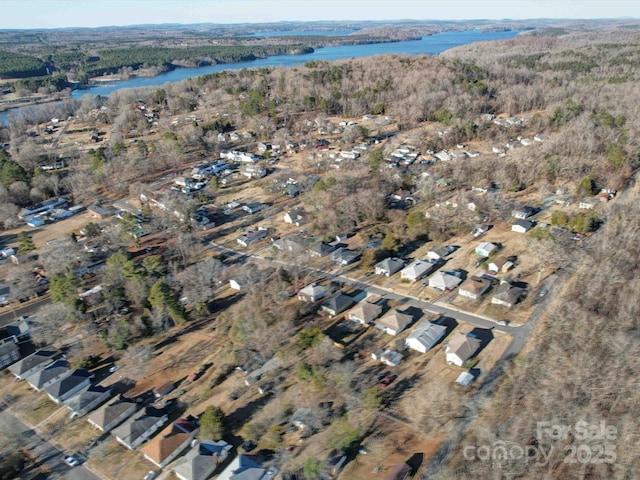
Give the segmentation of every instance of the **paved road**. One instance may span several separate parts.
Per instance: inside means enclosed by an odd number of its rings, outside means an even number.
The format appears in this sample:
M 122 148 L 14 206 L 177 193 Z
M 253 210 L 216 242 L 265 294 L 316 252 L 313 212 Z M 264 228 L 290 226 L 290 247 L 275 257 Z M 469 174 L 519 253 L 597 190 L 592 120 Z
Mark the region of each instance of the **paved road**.
M 45 439 L 41 437 L 38 433 L 14 416 L 5 403 L 0 403 L 0 429 L 4 432 L 10 432 L 14 436 L 19 436 L 18 440 L 22 442 L 30 452 L 40 460 L 40 465 L 44 464 L 50 472 L 49 478 L 54 479 L 79 480 L 102 480 L 83 466 L 71 467 L 67 466 L 63 461 L 64 453 Z
M 22 315 L 29 316 L 35 314 L 40 308 L 52 302 L 48 294 L 31 301 L 25 305 L 19 304 L 11 305 L 4 306 L 0 311 L 0 326 L 4 326 L 17 320 Z

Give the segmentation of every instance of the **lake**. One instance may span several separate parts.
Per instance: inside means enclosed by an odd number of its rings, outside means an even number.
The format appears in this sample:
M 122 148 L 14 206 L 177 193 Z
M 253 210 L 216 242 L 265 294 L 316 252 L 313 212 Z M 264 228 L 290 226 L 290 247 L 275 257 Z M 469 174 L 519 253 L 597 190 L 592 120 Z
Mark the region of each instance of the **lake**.
M 435 55 L 455 47 L 476 42 L 510 39 L 517 35 L 518 31 L 483 32 L 475 30 L 460 32 L 446 32 L 423 37 L 418 40 L 318 48 L 312 53 L 301 55 L 279 55 L 248 62 L 231 63 L 191 68 L 180 68 L 152 77 L 138 77 L 93 87 L 87 90 L 76 90 L 71 93 L 71 98 L 79 98 L 86 94 L 108 96 L 111 92 L 125 88 L 131 88 L 161 86 L 169 82 L 177 82 L 185 79 L 226 70 L 237 70 L 247 68 L 276 67 L 288 67 L 302 64 L 314 60 L 321 60 L 328 61 L 385 54 L 406 54 L 410 55 L 427 54 Z M 0 113 L 0 124 L 7 124 L 9 111 Z M 305 32 L 276 32 L 281 35 L 292 34 L 299 34 Z M 337 32 L 321 31 L 325 35 Z M 264 32 L 255 36 L 265 36 Z M 340 30 L 337 34 L 344 34 Z

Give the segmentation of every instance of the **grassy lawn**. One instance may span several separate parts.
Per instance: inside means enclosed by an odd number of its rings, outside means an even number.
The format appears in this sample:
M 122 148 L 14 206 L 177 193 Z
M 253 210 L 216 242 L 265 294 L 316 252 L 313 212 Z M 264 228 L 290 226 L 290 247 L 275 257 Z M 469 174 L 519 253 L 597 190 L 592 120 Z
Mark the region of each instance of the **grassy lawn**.
M 158 470 L 152 464 L 144 460 L 141 454 L 127 449 L 121 445 L 113 438 L 110 438 L 97 448 L 100 451 L 89 459 L 89 466 L 107 478 L 116 479 L 128 479 L 143 478 L 146 473 L 150 470 Z
M 22 397 L 18 403 L 14 403 L 14 409 L 19 416 L 34 426 L 37 425 L 62 407 L 56 404 L 44 393 L 38 393 L 32 390 L 31 390 L 29 395 Z
M 100 436 L 100 432 L 94 428 L 87 422 L 85 418 L 77 418 L 73 420 L 69 420 L 68 415 L 61 415 L 55 418 L 56 422 L 60 422 L 59 427 L 56 433 L 56 441 L 60 447 L 65 450 L 72 451 L 80 450 L 93 439 Z

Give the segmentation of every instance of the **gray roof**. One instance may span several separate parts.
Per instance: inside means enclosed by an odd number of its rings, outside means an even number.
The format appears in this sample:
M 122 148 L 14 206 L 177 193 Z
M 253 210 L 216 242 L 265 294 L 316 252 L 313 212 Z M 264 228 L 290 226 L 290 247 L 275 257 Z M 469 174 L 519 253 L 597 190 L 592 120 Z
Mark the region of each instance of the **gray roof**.
M 46 365 L 52 362 L 56 358 L 61 355 L 61 352 L 54 350 L 40 350 L 26 357 L 9 367 L 9 371 L 19 376 L 37 366 Z
M 112 431 L 113 435 L 130 445 L 147 432 L 153 425 L 157 423 L 159 419 L 166 416 L 166 413 L 162 410 L 151 407 L 146 407 L 135 415 L 133 418 L 116 428 Z
M 89 419 L 95 424 L 102 428 L 103 428 L 109 425 L 117 419 L 127 411 L 131 409 L 135 410 L 137 404 L 133 401 L 122 397 L 119 398 L 101 407 L 90 415 Z
M 93 403 L 99 398 L 103 396 L 106 392 L 110 393 L 112 389 L 97 385 L 90 385 L 64 402 L 73 411 L 78 411 Z
M 352 297 L 342 292 L 338 292 L 338 293 L 327 300 L 322 306 L 333 311 L 337 314 L 344 311 L 354 304 L 354 301 Z
M 446 327 L 442 325 L 436 324 L 426 320 L 419 323 L 412 331 L 407 338 L 407 344 L 411 339 L 413 344 L 413 342 L 418 342 L 423 345 L 427 351 L 431 348 L 443 337 L 446 332 Z
M 391 257 L 378 262 L 375 266 L 376 269 L 380 268 L 389 273 L 392 274 L 400 270 L 404 267 L 404 261 L 399 258 Z
M 39 389 L 52 380 L 58 378 L 63 375 L 71 372 L 68 362 L 65 360 L 57 360 L 45 368 L 29 376 L 27 380 L 34 388 Z
M 261 480 L 267 470 L 259 466 L 256 462 L 246 455 L 239 454 L 219 476 L 217 480 Z
M 76 369 L 67 375 L 45 389 L 47 393 L 56 398 L 63 396 L 83 383 L 94 376 L 91 373 L 84 369 Z
M 181 459 L 175 466 L 173 470 L 183 478 L 191 480 L 203 480 L 209 477 L 222 460 L 227 457 L 232 446 L 224 441 L 220 441 L 202 440 Z

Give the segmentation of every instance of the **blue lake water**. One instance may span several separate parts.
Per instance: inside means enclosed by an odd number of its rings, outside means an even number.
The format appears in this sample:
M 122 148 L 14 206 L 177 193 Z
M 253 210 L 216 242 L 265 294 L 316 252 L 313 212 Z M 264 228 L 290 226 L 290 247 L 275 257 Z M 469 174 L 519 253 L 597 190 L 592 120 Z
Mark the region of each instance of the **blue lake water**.
M 114 91 L 127 88 L 162 86 L 166 83 L 180 81 L 185 79 L 226 70 L 237 70 L 247 68 L 274 67 L 288 67 L 302 64 L 314 60 L 323 60 L 328 61 L 385 54 L 407 54 L 411 55 L 426 54 L 438 54 L 455 47 L 476 42 L 510 39 L 517 35 L 518 31 L 482 32 L 474 30 L 461 32 L 447 32 L 423 37 L 419 40 L 361 45 L 354 45 L 318 48 L 312 53 L 301 55 L 279 55 L 253 61 L 223 64 L 193 68 L 180 68 L 152 77 L 141 77 L 124 80 L 93 87 L 87 90 L 76 90 L 71 93 L 71 98 L 79 98 L 86 94 L 107 96 Z M 9 111 L 0 113 L 0 124 L 7 124 Z M 285 33 L 299 34 L 303 32 L 272 32 L 281 35 Z M 318 34 L 328 35 L 328 31 L 319 31 Z

